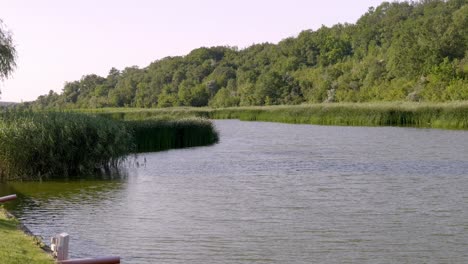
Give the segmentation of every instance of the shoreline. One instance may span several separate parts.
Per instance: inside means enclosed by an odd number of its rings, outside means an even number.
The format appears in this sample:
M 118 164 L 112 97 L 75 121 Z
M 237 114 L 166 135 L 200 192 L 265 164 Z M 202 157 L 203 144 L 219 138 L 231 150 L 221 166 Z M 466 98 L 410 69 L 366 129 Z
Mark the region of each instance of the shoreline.
M 52 256 L 52 251 L 50 247 L 42 241 L 41 237 L 37 235 L 34 234 L 27 226 L 22 223 L 10 212 L 4 208 L 1 208 L 1 209 L 8 219 L 12 219 L 18 222 L 18 229 L 22 231 L 24 234 L 32 238 L 37 243 L 38 247 L 42 249 L 43 251 Z
M 187 107 L 161 108 L 111 108 L 89 109 L 78 109 L 70 110 L 85 113 L 99 115 L 113 119 L 128 120 L 142 120 L 154 118 L 169 118 L 176 119 L 192 117 L 199 117 L 213 119 L 238 119 L 242 121 L 262 121 L 286 123 L 343 126 L 391 126 L 446 129 L 468 130 L 468 101 L 458 101 L 449 103 L 422 103 L 400 102 L 352 103 L 333 103 L 290 105 L 264 106 L 234 107 L 229 108 Z
M 39 256 L 40 263 L 55 263 L 50 247 L 43 242 L 41 238 L 33 233 L 13 215 L 13 214 L 3 207 L 0 207 L 0 221 L 3 220 L 0 230 L 8 236 L 6 242 L 9 243 L 8 238 L 12 237 L 13 238 L 22 241 L 23 247 L 27 250 L 22 249 L 20 254 L 25 255 L 22 259 L 26 258 L 30 260 L 34 258 L 34 261 Z M 8 222 L 10 227 L 14 225 L 16 229 L 4 230 L 2 229 L 7 225 L 4 222 Z M 12 259 L 13 263 L 22 263 L 18 260 Z M 2 249 L 0 244 L 0 256 L 5 255 L 1 253 Z

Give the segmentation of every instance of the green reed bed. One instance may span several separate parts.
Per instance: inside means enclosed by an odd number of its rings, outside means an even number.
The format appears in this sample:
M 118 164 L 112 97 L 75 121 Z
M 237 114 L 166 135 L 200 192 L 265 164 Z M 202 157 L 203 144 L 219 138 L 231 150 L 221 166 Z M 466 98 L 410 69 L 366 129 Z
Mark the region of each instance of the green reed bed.
M 125 155 L 132 151 L 134 147 L 132 134 L 126 128 L 124 124 L 100 117 L 74 113 L 43 112 L 39 113 L 29 112 L 2 112 L 0 116 L 0 180 L 14 180 L 21 179 L 34 180 L 57 177 L 64 178 L 93 173 L 99 170 L 108 170 L 116 167 Z
M 213 110 L 211 114 L 211 118 L 236 118 L 242 120 L 250 120 L 308 124 L 331 125 L 358 126 L 403 126 L 452 129 L 468 129 L 468 104 L 464 103 L 454 104 L 422 104 L 400 103 L 376 103 L 374 104 L 324 104 L 289 106 L 263 107 L 251 108 L 230 108 Z
M 90 109 L 80 109 L 74 110 L 81 113 L 93 114 L 117 120 L 129 121 L 142 120 L 156 119 L 163 120 L 176 120 L 192 118 L 211 118 L 210 114 L 213 110 L 210 108 L 184 107 L 174 107 L 170 108 L 155 108 L 151 109 L 145 108 L 112 108 Z
M 468 104 L 437 104 L 404 104 L 388 103 L 386 104 L 324 104 L 316 105 L 284 106 L 259 108 L 235 109 L 223 109 L 215 110 L 212 115 L 215 118 L 226 116 L 247 120 L 269 121 L 291 123 L 299 123 L 329 125 L 362 126 L 402 126 L 457 129 L 468 129 Z
M 309 104 L 289 106 L 240 107 L 226 108 L 169 108 L 159 109 L 111 108 L 95 110 L 86 110 L 102 115 L 111 115 L 118 116 L 122 119 L 143 119 L 151 117 L 164 117 L 168 116 L 185 117 L 195 116 L 216 119 L 238 119 L 246 121 L 269 121 L 274 122 L 331 125 L 360 126 L 404 126 L 453 129 L 468 129 L 468 102 L 431 103 L 389 102 L 387 103 L 343 103 Z
M 321 105 L 281 106 L 256 108 L 222 109 L 217 109 L 211 114 L 213 118 L 236 118 L 241 120 L 256 121 L 267 121 L 289 123 L 316 124 L 323 125 L 367 126 L 385 126 L 412 125 L 413 113 L 409 111 L 397 107 L 353 105 L 323 104 Z
M 53 178 L 61 178 L 80 177 L 117 171 L 121 162 L 130 153 L 157 151 L 175 148 L 202 146 L 213 144 L 218 141 L 218 134 L 211 122 L 205 119 L 197 118 L 175 120 L 166 118 L 125 121 L 112 119 L 88 114 L 68 112 L 10 112 L 0 112 L 0 181 L 9 180 L 39 180 Z
M 138 152 L 146 152 L 166 150 L 168 149 L 210 145 L 218 142 L 218 134 L 211 122 L 205 119 L 197 118 L 191 118 L 178 120 L 170 119 L 151 119 L 135 121 L 125 121 L 126 125 L 132 132 L 134 136 L 136 144 L 136 148 Z

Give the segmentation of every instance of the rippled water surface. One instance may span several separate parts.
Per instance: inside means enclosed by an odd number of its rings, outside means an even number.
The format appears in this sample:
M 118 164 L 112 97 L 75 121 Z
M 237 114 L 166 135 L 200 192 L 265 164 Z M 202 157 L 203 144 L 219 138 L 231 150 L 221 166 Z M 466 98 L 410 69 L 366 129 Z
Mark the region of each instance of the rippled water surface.
M 76 258 L 119 254 L 125 263 L 468 263 L 468 132 L 406 128 L 332 127 L 224 120 L 215 122 L 221 136 L 221 142 L 213 146 L 138 155 L 138 160 L 143 166 L 129 165 L 128 176 L 122 180 L 67 182 L 18 183 L 0 187 L 1 192 L 18 192 L 22 197 L 10 208 L 33 232 L 47 239 L 54 234 L 66 231 L 71 235 L 71 255 Z

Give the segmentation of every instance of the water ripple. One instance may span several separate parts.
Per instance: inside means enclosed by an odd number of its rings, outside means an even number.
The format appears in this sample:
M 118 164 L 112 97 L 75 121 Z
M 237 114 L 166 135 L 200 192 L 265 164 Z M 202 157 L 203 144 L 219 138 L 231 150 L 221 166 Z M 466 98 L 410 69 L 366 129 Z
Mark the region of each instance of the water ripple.
M 67 231 L 72 236 L 71 253 L 72 257 L 89 257 L 103 255 L 121 255 L 125 263 L 468 263 L 468 197 L 466 193 L 468 186 L 468 133 L 464 131 L 452 131 L 400 128 L 331 127 L 248 122 L 228 120 L 215 122 L 221 133 L 221 143 L 215 146 L 142 154 L 137 158 L 148 162 L 143 166 L 129 168 L 128 177 L 121 181 L 78 183 L 39 183 L 34 186 L 17 184 L 11 187 L 24 195 L 13 210 L 32 231 L 47 238 L 56 233 Z

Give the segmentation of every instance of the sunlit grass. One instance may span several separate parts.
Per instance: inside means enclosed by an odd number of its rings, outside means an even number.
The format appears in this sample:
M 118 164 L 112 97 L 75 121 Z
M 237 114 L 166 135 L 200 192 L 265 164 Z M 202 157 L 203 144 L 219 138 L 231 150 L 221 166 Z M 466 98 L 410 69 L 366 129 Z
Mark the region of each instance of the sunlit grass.
M 52 258 L 39 248 L 33 238 L 26 235 L 20 230 L 17 227 L 19 222 L 15 219 L 7 218 L 4 210 L 0 206 L 0 263 L 5 264 L 24 264 L 28 263 L 41 264 L 50 264 L 54 263 Z

